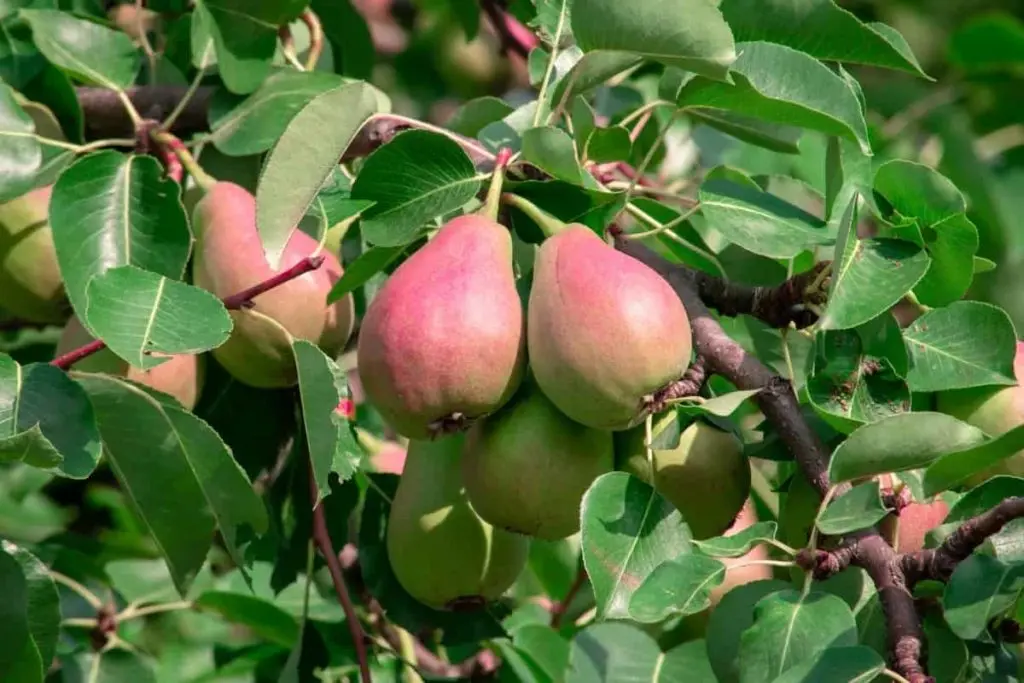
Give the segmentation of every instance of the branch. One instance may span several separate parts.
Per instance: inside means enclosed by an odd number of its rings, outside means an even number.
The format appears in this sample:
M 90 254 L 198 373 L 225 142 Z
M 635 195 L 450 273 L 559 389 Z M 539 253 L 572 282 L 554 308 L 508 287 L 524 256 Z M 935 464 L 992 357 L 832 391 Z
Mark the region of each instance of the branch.
M 253 298 L 300 276 L 308 272 L 318 269 L 324 261 L 324 255 L 318 255 L 305 258 L 289 268 L 254 286 L 235 294 L 222 299 L 223 303 L 228 310 L 235 310 L 251 307 Z M 92 355 L 106 348 L 106 343 L 100 339 L 96 339 L 82 346 L 72 350 L 52 360 L 50 364 L 56 367 L 66 370 L 82 359 Z
M 774 287 L 752 287 L 736 284 L 699 271 L 691 271 L 691 276 L 700 297 L 708 306 L 731 318 L 741 314 L 749 314 L 776 328 L 787 328 L 791 322 L 801 329 L 813 324 L 819 318 L 806 304 L 824 304 L 826 292 L 822 287 L 825 279 L 825 269 L 830 267 L 830 262 L 821 262 L 808 272 L 797 275 Z
M 313 540 L 326 561 L 338 598 L 346 617 L 357 658 L 363 683 L 372 683 L 372 678 L 369 670 L 364 633 L 346 586 L 339 557 L 334 551 L 326 523 L 323 502 L 313 508 Z M 311 501 L 318 500 L 318 489 L 312 467 L 310 464 L 309 475 Z
M 937 548 L 923 550 L 903 555 L 901 559 L 902 568 L 911 586 L 920 580 L 929 579 L 947 581 L 959 563 L 966 559 L 989 537 L 997 533 L 1008 523 L 1024 516 L 1024 497 L 1007 498 L 991 509 L 966 521 Z
M 550 625 L 552 629 L 558 629 L 565 614 L 578 593 L 582 588 L 588 578 L 585 568 L 581 566 L 578 571 L 574 581 L 563 599 L 552 606 Z

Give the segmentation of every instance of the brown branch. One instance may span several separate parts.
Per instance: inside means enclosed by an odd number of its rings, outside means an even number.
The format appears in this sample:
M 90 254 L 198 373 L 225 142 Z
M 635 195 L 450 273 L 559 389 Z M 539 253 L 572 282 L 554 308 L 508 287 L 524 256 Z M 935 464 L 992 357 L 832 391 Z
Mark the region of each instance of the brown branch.
M 253 298 L 300 276 L 308 272 L 318 269 L 324 261 L 324 255 L 318 255 L 305 258 L 289 268 L 243 291 L 222 299 L 224 306 L 229 310 L 236 310 L 251 307 Z M 54 359 L 50 364 L 56 367 L 66 370 L 77 362 L 106 348 L 106 343 L 100 339 L 96 339 L 82 346 L 72 350 Z
M 338 599 L 344 611 L 355 650 L 363 683 L 373 683 L 369 668 L 366 648 L 365 635 L 346 586 L 339 557 L 334 551 L 326 522 L 322 501 L 313 508 L 312 528 L 313 540 L 326 561 Z M 318 488 L 312 466 L 309 466 L 309 476 L 311 500 L 316 501 L 318 497 Z
M 555 603 L 551 609 L 551 617 L 550 626 L 554 629 L 559 629 L 562 620 L 574 599 L 588 579 L 587 571 L 581 566 L 578 571 L 576 576 L 565 596 L 561 601 Z
M 797 275 L 774 287 L 752 287 L 729 282 L 717 277 L 698 271 L 691 271 L 691 276 L 702 300 L 709 306 L 724 315 L 732 317 L 742 314 L 751 315 L 774 327 L 786 329 L 792 321 L 798 329 L 808 327 L 817 320 L 817 315 L 807 308 L 807 304 L 823 304 L 825 299 L 825 291 L 819 287 L 810 293 L 805 292 L 831 263 L 821 262 L 808 272 Z
M 650 401 L 647 408 L 653 415 L 662 412 L 670 401 L 676 400 L 681 398 L 699 395 L 708 378 L 707 363 L 705 358 L 698 355 L 685 372 L 683 377 L 659 391 Z

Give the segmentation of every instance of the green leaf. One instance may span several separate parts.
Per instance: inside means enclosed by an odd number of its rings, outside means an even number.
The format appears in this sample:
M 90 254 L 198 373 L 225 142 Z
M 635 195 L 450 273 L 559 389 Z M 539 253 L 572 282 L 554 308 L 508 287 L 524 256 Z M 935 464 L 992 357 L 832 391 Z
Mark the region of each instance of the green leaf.
M 31 26 L 35 43 L 38 48 L 48 60 L 78 80 L 112 89 L 124 89 L 132 85 L 141 64 L 140 53 L 127 34 L 88 20 L 78 18 L 67 12 L 45 9 L 21 10 L 21 15 Z
M 782 44 L 810 55 L 822 61 L 837 61 L 889 68 L 926 76 L 906 42 L 895 30 L 884 31 L 874 24 L 864 24 L 852 13 L 839 7 L 831 0 L 722 0 L 721 11 L 737 39 L 742 42 L 760 40 Z
M 1016 497 L 1024 497 L 1024 479 L 1003 475 L 997 475 L 968 491 L 954 503 L 943 521 L 943 525 L 959 526 L 959 523 L 986 512 L 1005 500 Z M 986 553 L 990 547 L 993 553 L 999 560 L 1015 563 L 1024 560 L 1024 520 L 1017 519 L 1008 523 L 997 533 L 989 536 L 984 545 Z
M 413 241 L 429 221 L 460 208 L 480 191 L 481 182 L 470 159 L 458 144 L 445 136 L 421 130 L 411 130 L 400 134 L 392 141 L 376 150 L 366 161 L 353 186 L 352 197 L 377 202 L 363 214 L 361 228 L 363 237 L 375 246 L 388 247 L 401 246 Z
M 485 96 L 468 101 L 459 108 L 445 124 L 446 129 L 467 137 L 475 138 L 486 125 L 500 121 L 513 112 L 514 108 L 503 100 L 493 96 Z
M 225 90 L 219 90 L 211 100 L 208 115 L 211 133 L 209 139 L 221 152 L 233 156 L 242 156 L 261 153 L 271 148 L 286 130 L 290 121 L 315 97 L 343 85 L 343 79 L 335 74 L 323 72 L 299 72 L 292 69 L 282 69 L 271 74 L 256 91 L 243 99 Z
M 736 49 L 730 29 L 716 6 L 710 2 L 686 0 L 653 0 L 641 3 L 622 3 L 615 0 L 572 0 L 571 26 L 578 44 L 585 52 L 602 51 L 628 53 L 670 66 L 674 66 L 718 80 L 727 80 L 730 66 L 736 59 Z
M 513 636 L 513 643 L 517 651 L 526 657 L 552 681 L 562 680 L 568 668 L 570 655 L 570 645 L 569 641 L 548 625 L 528 624 L 515 630 Z
M 76 379 L 85 388 L 94 407 L 108 460 L 126 496 L 154 539 L 181 595 L 185 595 L 210 549 L 215 528 L 219 529 L 227 550 L 237 565 L 244 566 L 239 549 L 239 530 L 248 526 L 252 532 L 264 533 L 268 523 L 264 504 L 254 491 L 249 480 L 217 433 L 204 422 L 190 413 L 131 384 L 103 375 L 77 374 Z
M 889 416 L 911 411 L 911 394 L 905 382 L 895 372 L 888 360 L 865 354 L 862 339 L 856 331 L 825 331 L 817 337 L 818 347 L 813 376 L 809 378 L 807 388 L 810 402 L 837 431 L 849 432 L 863 424 L 874 422 Z
M 862 427 L 853 432 L 848 439 L 840 444 L 833 453 L 829 466 L 829 475 L 834 483 L 890 472 L 898 472 L 923 467 L 945 454 L 977 445 L 986 440 L 985 434 L 979 429 L 945 414 L 933 412 L 914 412 L 896 415 Z
M 278 268 L 284 248 L 302 217 L 306 214 L 322 186 L 338 165 L 338 161 L 360 129 L 380 108 L 375 89 L 364 83 L 350 83 L 317 95 L 289 121 L 286 129 L 269 154 L 261 172 L 256 198 L 257 227 L 271 268 Z M 359 178 L 365 173 L 370 164 L 368 159 Z
M 830 503 L 817 519 L 816 524 L 821 533 L 828 535 L 840 535 L 872 526 L 884 518 L 888 511 L 884 506 L 881 499 L 878 480 L 873 480 L 854 487 L 849 491 Z
M 858 143 L 865 154 L 871 154 L 864 114 L 855 93 L 842 78 L 808 55 L 780 45 L 757 41 L 737 44 L 738 57 L 730 70 L 735 86 L 699 77 L 691 80 L 681 89 L 677 103 L 680 107 L 723 110 L 756 117 L 767 121 L 816 130 L 846 138 Z
M 221 301 L 205 290 L 128 265 L 112 268 L 94 277 L 87 287 L 88 306 L 86 314 L 97 334 L 111 350 L 135 367 L 146 369 L 155 367 L 168 360 L 165 354 L 198 354 L 220 346 L 228 339 L 232 328 L 232 319 Z
M 942 597 L 942 604 L 946 622 L 955 634 L 966 640 L 976 639 L 986 631 L 989 621 L 1012 607 L 1024 586 L 1024 564 L 1008 564 L 988 555 L 975 553 L 971 555 L 957 566 L 945 587 Z
M 5 84 L 0 84 L 0 152 L 5 160 L 0 172 L 0 201 L 6 202 L 16 198 L 31 190 L 35 184 L 36 175 L 43 161 L 43 152 L 39 141 L 35 134 L 35 126 L 31 117 L 22 107 L 15 97 L 15 91 Z
M 727 592 L 710 615 L 705 632 L 708 656 L 713 670 L 720 683 L 740 683 L 740 661 L 739 656 L 742 634 L 754 624 L 755 606 L 765 597 L 790 588 L 790 584 L 776 579 L 764 579 L 741 585 Z
M 20 460 L 37 467 L 49 469 L 59 475 L 74 479 L 85 479 L 93 472 L 101 454 L 100 437 L 91 403 L 83 390 L 63 371 L 47 364 L 35 363 L 21 368 L 8 356 L 0 355 L 0 460 Z
M 611 472 L 596 479 L 585 494 L 581 503 L 582 555 L 595 595 L 599 618 L 628 618 L 630 601 L 640 585 L 663 562 L 676 559 L 690 552 L 691 533 L 678 510 L 646 483 L 624 472 Z
M 805 594 L 791 589 L 769 595 L 758 602 L 755 608 L 753 625 L 742 634 L 739 654 L 740 676 L 743 683 L 769 683 L 790 669 L 816 656 L 827 647 L 857 646 L 858 642 L 856 621 L 848 605 L 836 596 L 813 590 Z
M 970 448 L 946 454 L 931 464 L 924 473 L 924 485 L 925 495 L 929 497 L 965 482 L 974 474 L 984 471 L 1024 449 L 1024 425 L 1018 425 L 997 437 Z
M 1024 61 L 1024 25 L 1019 18 L 1000 12 L 993 12 L 971 17 L 949 36 L 948 57 L 950 63 L 969 73 L 980 73 L 1005 70 L 1017 70 Z
M 595 51 L 585 54 L 559 82 L 552 93 L 551 102 L 559 102 L 587 92 L 602 85 L 611 78 L 637 66 L 644 60 L 630 52 Z
M 705 181 L 701 188 L 699 196 L 702 212 L 709 226 L 720 233 L 728 240 L 753 253 L 775 258 L 791 258 L 808 248 L 831 242 L 836 235 L 829 233 L 824 222 L 777 196 L 753 187 L 722 178 Z
M 1013 360 L 1016 349 L 1016 334 L 1013 324 L 1007 314 L 997 306 L 975 301 L 958 301 L 946 307 L 930 311 L 919 318 L 903 332 L 911 364 L 906 381 L 913 392 L 929 392 L 992 385 L 1011 385 L 1016 383 L 1013 367 Z M 985 343 L 979 344 L 978 339 L 984 339 Z
M 135 683 L 157 683 L 156 675 L 152 661 L 138 653 L 122 649 L 112 649 L 98 653 L 88 653 L 79 655 L 79 667 L 84 671 L 90 672 L 89 683 L 122 683 L 128 681 Z
M 28 628 L 33 645 L 38 652 L 40 661 L 45 667 L 52 661 L 56 653 L 61 621 L 60 598 L 55 584 L 45 564 L 26 550 L 4 539 L 0 544 L 0 550 L 12 558 L 20 565 L 26 587 Z
M 336 363 L 314 344 L 304 340 L 297 340 L 292 344 L 297 366 L 299 389 L 306 437 L 310 458 L 320 497 L 326 496 L 330 492 L 328 477 L 332 471 L 338 473 L 341 483 L 351 477 L 358 468 L 360 452 L 348 420 L 337 414 L 336 409 L 343 398 L 348 398 L 347 384 L 345 374 Z
M 832 291 L 825 313 L 820 322 L 823 330 L 839 330 L 852 328 L 873 320 L 893 306 L 924 277 L 929 268 L 930 260 L 926 252 L 911 242 L 889 239 L 860 239 L 851 235 L 839 269 L 833 273 Z
M 87 286 L 93 277 L 118 266 L 131 265 L 176 280 L 181 279 L 191 250 L 192 237 L 179 195 L 179 185 L 166 177 L 156 157 L 127 155 L 112 151 L 102 151 L 80 158 L 63 173 L 54 185 L 50 206 L 50 223 L 58 262 L 68 296 L 77 316 L 89 331 Z
M 629 132 L 625 127 L 620 126 L 596 127 L 586 139 L 585 156 L 587 160 L 602 163 L 617 161 L 625 161 L 629 159 L 632 148 L 632 143 Z
M 0 603 L 0 642 L 4 643 L 0 651 L 0 678 L 21 683 L 43 683 L 43 669 L 40 654 L 33 641 L 29 623 L 29 587 L 20 564 L 13 556 L 0 552 L 0 592 L 5 598 Z
M 747 143 L 773 151 L 786 154 L 798 154 L 800 150 L 798 144 L 802 131 L 796 127 L 762 121 L 754 117 L 739 114 L 729 111 L 706 108 L 693 108 L 686 111 L 688 115 L 700 122 Z
M 867 683 L 874 680 L 886 668 L 886 662 L 879 653 L 869 647 L 859 645 L 847 647 L 830 647 L 820 652 L 816 657 L 804 661 L 789 669 L 782 675 L 772 681 L 772 683 L 815 683 L 819 681 L 843 681 L 851 683 Z
M 693 543 L 702 553 L 714 557 L 734 558 L 743 556 L 752 551 L 755 546 L 776 539 L 777 527 L 776 522 L 765 521 L 755 523 L 732 535 L 714 537 L 701 540 L 693 539 Z
M 887 360 L 897 375 L 905 378 L 909 368 L 909 358 L 900 327 L 894 315 L 891 312 L 878 317 L 856 329 L 862 341 L 864 354 Z
M 713 251 L 689 221 L 677 222 L 682 214 L 677 210 L 649 198 L 635 197 L 630 202 L 633 207 L 642 211 L 664 225 L 677 221 L 671 229 L 672 235 L 659 233 L 656 238 L 662 247 L 680 262 L 697 269 L 712 274 L 719 274 L 723 272 L 720 264 L 710 255 Z
M 559 180 L 579 185 L 583 183 L 583 172 L 576 157 L 574 141 L 566 132 L 558 128 L 548 127 L 533 128 L 524 132 L 522 136 L 522 158 Z
M 331 304 L 357 289 L 400 257 L 406 249 L 405 245 L 396 247 L 372 247 L 365 251 L 354 261 L 345 267 L 343 275 L 333 286 L 327 297 L 327 303 Z
M 291 648 L 299 638 L 299 625 L 294 617 L 269 601 L 253 596 L 229 592 L 212 590 L 202 593 L 194 602 L 196 608 L 215 612 L 227 620 L 246 627 L 256 636 L 284 648 Z
M 591 624 L 573 637 L 569 669 L 565 673 L 565 683 L 633 683 L 669 681 L 667 674 L 663 680 L 660 669 L 665 658 L 654 639 L 634 626 L 624 623 L 607 622 Z M 697 683 L 710 683 L 705 679 L 685 679 Z
M 726 566 L 719 561 L 699 554 L 689 554 L 660 564 L 647 576 L 633 594 L 629 602 L 629 612 L 632 619 L 641 623 L 657 623 L 675 614 L 684 616 L 699 613 L 711 605 L 711 591 L 725 580 Z
M 56 6 L 55 0 L 8 0 L 0 10 L 0 78 L 14 88 L 21 90 L 47 66 L 46 61 L 33 42 L 30 28 L 20 15 L 19 10 L 36 6 Z
M 700 403 L 678 403 L 678 410 L 685 415 L 711 415 L 722 418 L 731 416 L 748 400 L 760 392 L 759 388 L 758 390 L 735 391 L 720 395 L 713 398 L 707 399 Z
M 350 0 L 312 0 L 311 7 L 321 21 L 324 33 L 329 41 L 334 53 L 335 71 L 350 77 L 366 80 L 371 78 L 376 55 L 371 32 L 366 20 Z

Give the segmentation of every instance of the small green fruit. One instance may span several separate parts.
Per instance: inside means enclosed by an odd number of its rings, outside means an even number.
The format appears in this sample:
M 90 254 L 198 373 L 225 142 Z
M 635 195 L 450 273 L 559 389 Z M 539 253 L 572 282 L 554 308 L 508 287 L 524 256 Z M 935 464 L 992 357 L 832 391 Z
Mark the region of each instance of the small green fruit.
M 134 367 L 108 349 L 104 349 L 75 363 L 70 369 L 76 371 L 107 374 L 133 381 L 174 397 L 187 410 L 191 410 L 195 405 L 201 392 L 205 377 L 204 362 L 201 356 L 188 354 L 174 355 L 162 364 L 147 370 Z M 81 324 L 76 316 L 72 316 L 68 321 L 57 344 L 56 357 L 92 342 L 94 338 Z
M 43 324 L 62 324 L 70 312 L 58 264 L 49 222 L 49 208 L 52 186 L 43 186 L 0 205 L 0 307 L 22 320 Z
M 532 382 L 528 382 L 511 402 L 496 413 L 474 424 L 468 433 L 463 461 L 463 477 L 470 501 L 481 517 L 499 528 L 548 540 L 562 539 L 576 533 L 580 527 L 580 503 L 585 492 L 597 477 L 612 470 L 615 461 L 611 433 L 591 429 L 572 421 L 560 412 Z
M 229 340 L 211 353 L 239 381 L 258 388 L 279 388 L 293 386 L 298 379 L 291 345 L 294 338 L 314 342 L 328 355 L 332 357 L 341 351 L 351 334 L 354 324 L 353 300 L 350 295 L 330 305 L 326 303 L 327 294 L 342 274 L 340 263 L 331 253 L 322 252 L 326 259 L 319 269 L 306 273 L 254 298 L 254 308 L 231 312 L 234 326 Z M 245 290 L 287 269 L 314 253 L 318 246 L 316 240 L 299 230 L 294 231 L 285 248 L 279 269 L 273 270 L 268 262 L 256 226 L 255 197 L 243 188 L 230 182 L 217 182 L 196 205 L 193 216 L 196 238 L 193 272 L 193 283 L 223 298 Z
M 732 434 L 699 419 L 685 428 L 680 435 L 678 446 L 674 449 L 653 451 L 654 478 L 645 450 L 645 428 L 641 426 L 627 432 L 615 435 L 616 455 L 620 470 L 628 472 L 650 484 L 680 511 L 697 540 L 720 535 L 732 525 L 748 497 L 751 483 L 750 465 L 743 451 L 742 443 Z M 673 410 L 656 419 L 652 431 L 654 439 L 679 419 Z
M 529 537 L 509 533 L 493 527 L 476 514 L 466 496 L 461 477 L 461 459 L 466 435 L 459 433 L 428 441 L 410 441 L 403 472 L 390 511 L 386 540 L 388 556 L 397 580 L 413 598 L 433 608 L 457 610 L 478 608 L 499 597 L 513 584 L 525 566 L 529 548 Z
M 683 305 L 669 284 L 647 265 L 612 248 L 585 225 L 571 225 L 544 241 L 537 252 L 528 310 L 528 350 L 533 373 L 542 390 L 564 414 L 586 426 L 610 431 L 627 429 L 641 421 L 646 413 L 645 398 L 681 377 L 689 364 L 692 344 L 689 322 Z

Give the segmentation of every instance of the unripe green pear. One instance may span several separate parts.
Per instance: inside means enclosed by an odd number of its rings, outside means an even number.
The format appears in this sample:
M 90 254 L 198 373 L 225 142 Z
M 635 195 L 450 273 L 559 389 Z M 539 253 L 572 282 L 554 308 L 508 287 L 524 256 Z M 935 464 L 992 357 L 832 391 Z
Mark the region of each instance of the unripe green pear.
M 195 405 L 201 392 L 205 377 L 204 362 L 201 356 L 189 354 L 172 355 L 169 360 L 148 370 L 134 367 L 107 348 L 77 361 L 70 369 L 89 373 L 103 373 L 133 381 L 174 397 L 187 410 L 191 410 Z M 95 339 L 81 324 L 74 314 L 68 321 L 59 339 L 55 353 L 57 357 L 87 344 Z
M 461 459 L 466 435 L 458 433 L 427 441 L 410 441 L 403 472 L 391 506 L 386 537 L 387 552 L 396 579 L 413 598 L 433 608 L 458 610 L 479 607 L 501 596 L 515 581 L 525 566 L 529 548 L 529 538 L 497 529 L 480 518 L 469 503 L 461 478 Z
M 750 466 L 738 437 L 699 419 L 686 426 L 680 435 L 678 446 L 674 449 L 653 451 L 653 479 L 645 447 L 645 426 L 615 435 L 616 455 L 619 469 L 628 472 L 650 484 L 681 512 L 696 540 L 720 535 L 733 524 L 748 497 L 751 484 Z M 656 419 L 652 429 L 654 440 L 665 430 L 673 427 L 673 422 L 679 419 L 674 410 Z
M 435 236 L 396 269 L 369 305 L 360 327 L 357 360 L 361 382 L 369 400 L 396 431 L 409 438 L 426 439 L 437 433 L 465 428 L 472 420 L 494 412 L 508 401 L 521 383 L 525 367 L 524 316 L 513 273 L 511 235 L 506 227 L 479 215 L 463 215 L 448 222 Z
M 528 311 L 528 350 L 533 373 L 542 390 L 563 413 L 588 427 L 612 431 L 626 429 L 640 422 L 647 412 L 646 399 L 683 375 L 689 363 L 692 343 L 689 322 L 683 305 L 669 284 L 647 265 L 612 248 L 586 226 L 570 225 L 543 242 L 537 253 Z
M 546 540 L 562 539 L 576 533 L 580 527 L 580 503 L 585 492 L 597 477 L 612 470 L 615 461 L 611 434 L 580 425 L 562 414 L 532 382 L 526 382 L 515 398 L 498 412 L 476 423 L 468 432 L 463 460 L 463 477 L 470 502 L 483 519 L 500 528 Z
M 58 264 L 49 222 L 49 208 L 52 186 L 44 186 L 32 190 L 26 194 L 0 205 L 0 307 L 22 320 L 43 324 L 58 324 L 63 322 L 70 312 Z
M 238 381 L 259 388 L 280 388 L 294 385 L 298 379 L 291 346 L 293 339 L 303 339 L 316 344 L 332 358 L 343 349 L 354 327 L 353 299 L 349 295 L 330 305 L 326 303 L 327 294 L 343 272 L 334 254 L 322 252 L 326 259 L 319 269 L 306 273 L 255 297 L 251 309 L 231 311 L 234 327 L 227 342 L 213 350 L 212 354 Z M 270 268 L 256 227 L 255 198 L 245 188 L 223 181 L 214 184 L 196 205 L 193 216 L 196 244 L 193 265 L 193 282 L 222 298 L 241 292 L 293 266 L 316 251 L 318 242 L 298 229 L 294 231 L 286 246 L 278 270 Z
M 945 391 L 936 395 L 937 409 L 976 427 L 992 437 L 996 437 L 1024 423 L 1024 365 L 1024 342 L 1017 341 L 1014 370 L 1018 384 L 1010 386 L 994 386 Z M 969 487 L 976 487 L 993 476 L 1004 474 L 1015 476 L 1024 476 L 1024 449 L 986 470 L 974 475 L 966 482 Z

